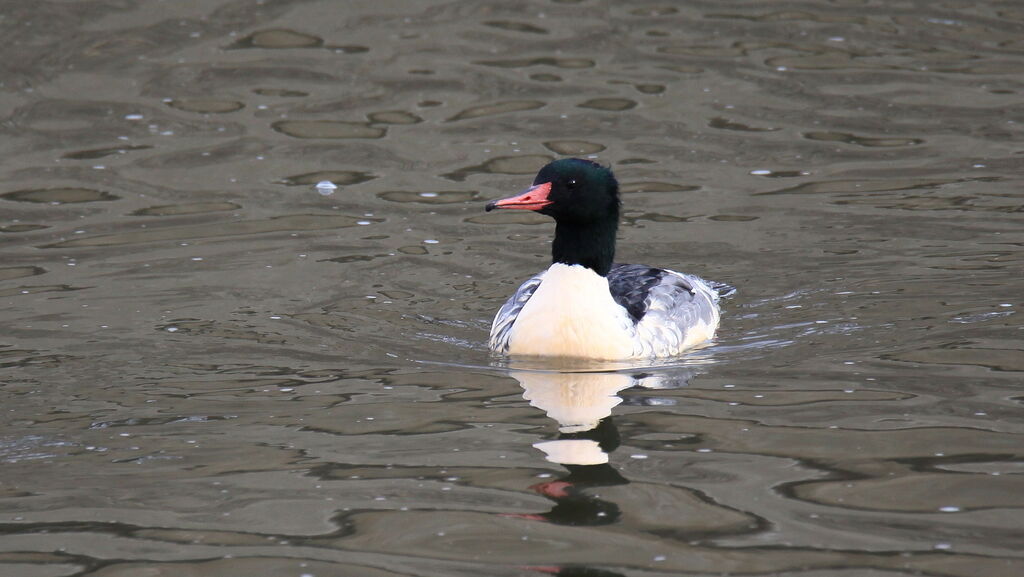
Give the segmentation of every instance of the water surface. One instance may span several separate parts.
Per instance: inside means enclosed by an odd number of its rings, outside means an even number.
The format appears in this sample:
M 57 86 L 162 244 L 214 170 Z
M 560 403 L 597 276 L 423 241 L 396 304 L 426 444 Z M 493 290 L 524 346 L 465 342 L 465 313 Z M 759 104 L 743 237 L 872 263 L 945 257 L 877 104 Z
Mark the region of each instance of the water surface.
M 803 577 L 925 575 L 1002 577 L 1023 574 L 1024 402 L 1022 124 L 1024 13 L 1016 3 L 732 2 L 104 2 L 7 2 L 1 19 L 4 71 L 0 88 L 0 461 L 0 574 L 21 576 L 778 575 Z M 546 265 L 553 226 L 536 214 L 484 214 L 484 201 L 522 190 L 542 164 L 569 154 L 612 164 L 625 190 L 618 258 L 684 270 L 738 286 L 713 345 L 658 367 L 513 367 L 488 355 L 485 342 L 491 316 L 518 283 Z M 314 186 L 327 179 L 339 187 L 324 196 Z

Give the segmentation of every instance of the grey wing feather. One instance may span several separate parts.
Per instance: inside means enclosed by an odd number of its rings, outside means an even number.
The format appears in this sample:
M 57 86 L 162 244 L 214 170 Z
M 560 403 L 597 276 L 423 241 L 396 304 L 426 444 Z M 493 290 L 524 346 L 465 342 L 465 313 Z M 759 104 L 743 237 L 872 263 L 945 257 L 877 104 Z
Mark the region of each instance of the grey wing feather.
M 647 314 L 637 326 L 638 333 L 647 332 L 657 334 L 656 338 L 642 340 L 655 344 L 663 350 L 652 351 L 655 355 L 673 354 L 679 351 L 688 340 L 694 337 L 690 331 L 707 331 L 709 327 L 712 334 L 719 321 L 718 293 L 705 281 L 698 277 L 668 270 L 660 283 L 651 289 L 649 297 L 650 301 Z M 701 341 L 710 338 L 711 334 L 707 334 Z
M 490 335 L 489 344 L 491 351 L 507 353 L 509 345 L 510 332 L 519 313 L 532 296 L 541 283 L 544 276 L 543 272 L 523 282 L 516 291 L 504 304 L 493 319 Z
M 644 349 L 635 351 L 636 356 L 664 356 L 676 354 L 681 350 L 688 339 L 695 337 L 690 331 L 706 331 L 709 327 L 712 332 L 719 322 L 718 293 L 713 285 L 696 276 L 638 265 L 616 265 L 608 276 L 617 302 L 626 308 L 634 319 L 638 346 Z

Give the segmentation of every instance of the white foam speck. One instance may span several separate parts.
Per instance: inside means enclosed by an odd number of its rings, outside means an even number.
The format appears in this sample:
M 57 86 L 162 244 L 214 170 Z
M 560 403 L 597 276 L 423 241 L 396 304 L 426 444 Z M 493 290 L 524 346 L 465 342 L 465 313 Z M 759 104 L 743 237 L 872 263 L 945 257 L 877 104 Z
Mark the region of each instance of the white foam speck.
M 324 180 L 317 183 L 315 188 L 319 194 L 326 196 L 333 194 L 338 187 L 332 182 L 328 180 Z

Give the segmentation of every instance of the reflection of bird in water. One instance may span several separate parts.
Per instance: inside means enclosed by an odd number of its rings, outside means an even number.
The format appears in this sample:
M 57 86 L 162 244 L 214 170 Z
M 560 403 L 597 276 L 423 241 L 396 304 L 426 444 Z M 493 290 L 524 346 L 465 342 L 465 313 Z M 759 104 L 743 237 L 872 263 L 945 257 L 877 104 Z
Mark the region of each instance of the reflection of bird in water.
M 530 488 L 556 503 L 547 513 L 511 516 L 573 526 L 594 526 L 615 523 L 621 516 L 619 505 L 585 493 L 590 488 L 624 485 L 630 483 L 609 462 L 609 454 L 619 447 L 621 439 L 611 415 L 613 408 L 623 401 L 618 392 L 636 385 L 661 388 L 668 384 L 683 385 L 693 370 L 687 369 L 673 373 L 631 375 L 613 372 L 595 373 L 574 373 L 515 371 L 511 373 L 524 389 L 524 398 L 558 422 L 560 434 L 557 439 L 535 443 L 535 447 L 544 452 L 548 461 L 562 464 L 569 473 L 556 480 L 535 484 Z
M 632 387 L 640 387 L 646 389 L 668 389 L 686 386 L 690 378 L 700 370 L 698 366 L 666 368 L 637 373 L 613 372 L 568 372 L 515 370 L 510 373 L 524 389 L 523 397 L 533 406 L 542 410 L 551 418 L 559 423 L 559 431 L 563 433 L 583 432 L 595 428 L 602 419 L 609 417 L 616 406 L 624 401 L 617 393 Z M 573 457 L 570 450 L 559 448 L 554 440 L 539 448 L 549 454 L 549 460 L 560 463 L 569 462 L 580 464 L 593 464 L 580 461 L 598 457 L 588 457 L 583 454 Z M 606 454 L 601 462 L 608 462 Z
M 566 452 L 569 458 L 580 462 L 559 461 L 568 470 L 568 474 L 556 480 L 534 484 L 531 489 L 555 502 L 554 507 L 546 513 L 530 517 L 561 525 L 580 526 L 594 526 L 615 523 L 621 516 L 620 508 L 616 504 L 585 493 L 586 489 L 629 484 L 627 480 L 613 467 L 608 463 L 608 454 L 616 449 L 620 442 L 620 437 L 611 417 L 605 417 L 595 428 L 585 431 L 560 434 L 558 440 L 535 444 L 542 451 L 556 443 L 562 448 L 581 443 L 583 449 L 579 451 L 570 448 Z M 557 452 L 546 452 L 550 461 Z M 591 456 L 583 459 L 579 458 L 581 454 Z M 594 464 L 581 461 L 601 461 Z
M 552 567 L 524 567 L 527 569 L 560 577 L 623 577 L 622 573 L 584 566 L 554 566 Z
M 585 431 L 595 428 L 602 419 L 611 415 L 612 409 L 623 401 L 618 392 L 633 386 L 637 380 L 629 374 L 612 372 L 589 373 L 585 372 L 567 372 L 515 371 L 510 374 L 518 380 L 524 391 L 523 397 L 533 406 L 542 410 L 551 418 L 558 422 L 560 432 L 567 433 Z
M 526 209 L 555 218 L 556 224 L 551 267 L 523 283 L 497 314 L 491 327 L 490 346 L 493 351 L 518 355 L 572 357 L 607 360 L 674 356 L 712 338 L 719 323 L 718 298 L 735 290 L 727 285 L 712 283 L 695 276 L 643 265 L 613 264 L 620 207 L 618 184 L 610 169 L 587 160 L 570 158 L 555 161 L 540 169 L 532 187 L 517 196 L 490 202 L 485 209 Z

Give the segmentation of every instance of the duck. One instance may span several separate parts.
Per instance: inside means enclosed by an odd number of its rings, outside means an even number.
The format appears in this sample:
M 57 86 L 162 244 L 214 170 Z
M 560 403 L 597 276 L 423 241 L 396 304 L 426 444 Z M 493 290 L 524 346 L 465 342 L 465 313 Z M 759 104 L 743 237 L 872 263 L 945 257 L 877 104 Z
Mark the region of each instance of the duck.
M 530 187 L 519 194 L 487 203 L 484 210 L 529 210 L 555 219 L 551 266 L 522 283 L 498 311 L 490 327 L 489 348 L 495 353 L 515 357 L 561 357 L 613 361 L 673 357 L 713 339 L 720 322 L 719 299 L 736 291 L 728 284 L 708 281 L 694 275 L 638 264 L 613 263 L 621 205 L 618 182 L 610 168 L 589 160 L 577 158 L 558 159 L 541 168 Z

